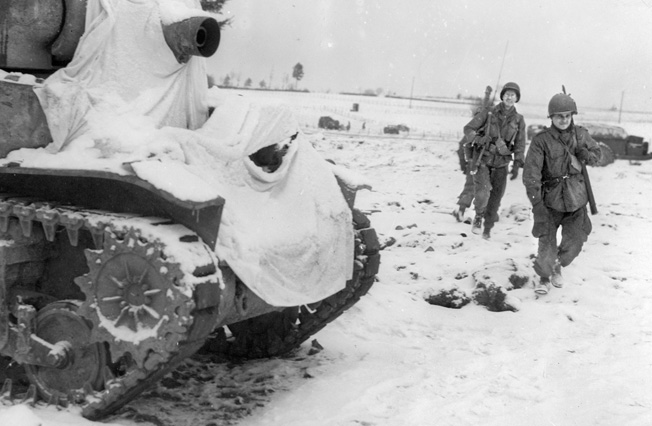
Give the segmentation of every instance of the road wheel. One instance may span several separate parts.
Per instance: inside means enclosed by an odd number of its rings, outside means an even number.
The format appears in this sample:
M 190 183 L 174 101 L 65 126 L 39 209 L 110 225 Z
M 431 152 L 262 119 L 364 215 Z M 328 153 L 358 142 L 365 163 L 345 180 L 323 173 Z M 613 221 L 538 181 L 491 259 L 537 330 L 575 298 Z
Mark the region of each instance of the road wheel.
M 103 370 L 108 361 L 108 353 L 102 343 L 91 343 L 91 328 L 87 321 L 76 313 L 81 303 L 74 301 L 58 301 L 50 304 L 39 311 L 36 317 L 35 334 L 40 338 L 52 344 L 63 341 L 69 342 L 71 351 L 70 362 L 65 367 L 60 368 L 26 365 L 25 369 L 30 382 L 35 385 L 42 399 L 46 401 L 54 401 L 58 403 L 62 399 L 69 399 L 71 395 L 76 397 L 89 394 L 102 388 L 104 383 Z

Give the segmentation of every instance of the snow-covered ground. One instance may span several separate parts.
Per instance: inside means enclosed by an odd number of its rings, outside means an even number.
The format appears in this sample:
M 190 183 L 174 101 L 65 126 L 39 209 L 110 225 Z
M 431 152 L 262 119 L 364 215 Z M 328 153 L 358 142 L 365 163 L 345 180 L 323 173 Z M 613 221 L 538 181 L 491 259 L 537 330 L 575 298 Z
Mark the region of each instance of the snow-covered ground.
M 620 160 L 604 168 L 589 169 L 600 213 L 592 217 L 593 231 L 579 258 L 563 272 L 567 285 L 537 299 L 532 290 L 532 257 L 536 250 L 524 187 L 520 180 L 509 181 L 498 221 L 488 242 L 470 232 L 469 224 L 457 223 L 451 214 L 464 180 L 455 153 L 462 125 L 470 119 L 468 106 L 318 94 L 284 94 L 282 101 L 292 106 L 314 145 L 324 156 L 364 175 L 374 188 L 358 193 L 357 206 L 368 213 L 384 247 L 378 281 L 365 298 L 313 338 L 324 348 L 314 352 L 310 341 L 286 358 L 231 364 L 210 364 L 200 357 L 188 361 L 153 390 L 146 393 L 104 422 L 91 422 L 70 411 L 58 411 L 52 407 L 0 406 L 0 426 L 179 426 L 194 425 L 282 426 L 573 425 L 652 425 L 652 315 L 652 279 L 648 273 L 652 244 L 651 161 L 634 164 Z M 475 286 L 474 277 L 487 275 L 499 286 L 509 287 L 508 277 L 513 272 L 530 278 L 523 288 L 508 291 L 515 312 L 493 312 L 473 302 L 457 310 L 429 304 L 424 299 L 443 290 L 456 289 L 470 295 Z M 621 125 L 633 134 L 650 139 L 652 125 L 637 115 L 624 114 Z M 314 127 L 322 114 L 352 123 L 350 132 L 320 132 Z M 545 106 L 517 105 L 528 124 L 545 123 Z M 617 113 L 584 111 L 580 100 L 578 121 L 618 120 Z M 384 125 L 406 123 L 412 130 L 409 136 L 386 137 L 380 131 Z M 359 112 L 350 111 L 352 103 L 359 103 Z

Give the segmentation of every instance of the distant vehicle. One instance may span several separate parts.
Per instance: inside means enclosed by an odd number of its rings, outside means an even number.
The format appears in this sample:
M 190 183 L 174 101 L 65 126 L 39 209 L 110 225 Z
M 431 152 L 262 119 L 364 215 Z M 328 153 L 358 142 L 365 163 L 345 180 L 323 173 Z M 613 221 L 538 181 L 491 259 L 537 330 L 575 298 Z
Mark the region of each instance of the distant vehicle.
M 399 134 L 402 132 L 408 132 L 410 131 L 409 127 L 403 124 L 399 124 L 397 125 L 389 125 L 384 127 L 383 132 L 386 134 Z
M 323 116 L 319 118 L 318 127 L 320 128 L 330 130 L 341 130 L 342 128 L 338 120 L 336 120 L 329 116 Z
M 526 135 L 528 140 L 530 140 L 537 134 L 545 128 L 545 126 L 544 125 L 536 124 L 532 124 L 527 126 Z
M 617 159 L 640 160 L 647 160 L 652 159 L 652 153 L 648 152 L 649 146 L 648 142 L 644 141 L 643 137 L 628 135 L 624 128 L 618 126 L 594 123 L 581 123 L 579 125 L 587 129 L 592 138 L 602 143 L 610 148 L 613 156 Z

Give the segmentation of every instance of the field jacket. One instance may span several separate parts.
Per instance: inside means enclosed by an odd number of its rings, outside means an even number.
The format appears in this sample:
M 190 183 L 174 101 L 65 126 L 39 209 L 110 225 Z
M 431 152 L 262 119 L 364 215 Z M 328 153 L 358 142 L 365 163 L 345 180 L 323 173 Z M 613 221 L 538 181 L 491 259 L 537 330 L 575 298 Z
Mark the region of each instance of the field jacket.
M 582 173 L 582 166 L 577 157 L 578 152 L 585 147 L 589 153 L 588 164 L 594 164 L 598 162 L 601 155 L 599 146 L 590 136 L 585 128 L 571 124 L 568 131 L 563 132 L 554 127 L 546 128 L 533 138 L 527 153 L 523 170 L 523 182 L 526 188 L 527 195 L 533 207 L 542 201 L 547 208 L 562 212 L 573 212 L 586 205 L 588 201 L 588 197 L 586 187 Z M 537 218 L 535 213 L 535 223 L 544 218 Z
M 522 165 L 524 160 L 525 144 L 525 123 L 522 115 L 518 113 L 515 107 L 507 111 L 503 102 L 493 107 L 478 113 L 473 118 L 464 128 L 464 133 L 468 141 L 473 141 L 476 136 L 488 135 L 491 139 L 482 156 L 481 163 L 491 167 L 499 168 L 508 166 L 513 157 L 514 162 Z M 507 144 L 510 154 L 502 155 L 497 151 L 496 143 L 499 139 L 500 138 Z M 475 150 L 481 150 L 482 146 L 476 146 Z

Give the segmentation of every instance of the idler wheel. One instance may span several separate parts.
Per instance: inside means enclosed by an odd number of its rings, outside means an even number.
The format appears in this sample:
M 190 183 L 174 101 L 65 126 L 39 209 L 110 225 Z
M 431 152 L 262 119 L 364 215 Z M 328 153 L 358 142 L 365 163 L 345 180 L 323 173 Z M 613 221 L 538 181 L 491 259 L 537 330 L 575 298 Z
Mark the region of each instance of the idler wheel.
M 82 398 L 90 392 L 101 390 L 104 382 L 102 372 L 107 363 L 108 355 L 102 344 L 90 342 L 91 330 L 89 325 L 85 319 L 77 314 L 78 304 L 72 301 L 57 301 L 46 306 L 37 313 L 35 324 L 35 334 L 40 338 L 52 344 L 63 341 L 70 343 L 70 354 L 67 365 L 61 368 L 26 365 L 25 369 L 29 379 L 36 387 L 41 398 L 47 401 L 53 401 L 60 402 L 60 398 L 69 398 L 78 399 Z

